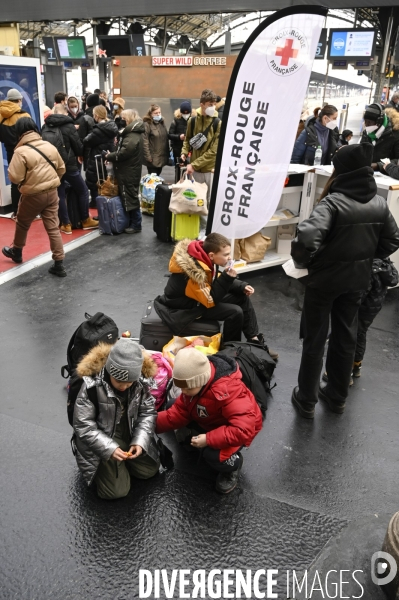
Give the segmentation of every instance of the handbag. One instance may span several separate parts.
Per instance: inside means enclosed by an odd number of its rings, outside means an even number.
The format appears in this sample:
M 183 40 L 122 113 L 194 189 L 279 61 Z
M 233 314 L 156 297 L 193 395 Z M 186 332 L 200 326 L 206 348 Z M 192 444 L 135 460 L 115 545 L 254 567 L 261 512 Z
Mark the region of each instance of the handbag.
M 189 178 L 186 173 L 183 178 L 177 183 L 172 185 L 172 194 L 169 206 L 169 210 L 175 214 L 195 214 L 204 216 L 208 215 L 207 200 L 208 187 L 206 183 L 201 183 Z

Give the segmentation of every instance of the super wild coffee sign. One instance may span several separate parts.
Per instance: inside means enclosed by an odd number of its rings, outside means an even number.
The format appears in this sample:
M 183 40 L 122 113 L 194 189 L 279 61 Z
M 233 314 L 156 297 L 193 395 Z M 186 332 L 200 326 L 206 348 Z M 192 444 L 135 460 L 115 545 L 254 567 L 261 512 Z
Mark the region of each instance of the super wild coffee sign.
M 196 56 L 152 56 L 152 66 L 157 67 L 180 67 L 203 66 L 226 66 L 226 57 Z

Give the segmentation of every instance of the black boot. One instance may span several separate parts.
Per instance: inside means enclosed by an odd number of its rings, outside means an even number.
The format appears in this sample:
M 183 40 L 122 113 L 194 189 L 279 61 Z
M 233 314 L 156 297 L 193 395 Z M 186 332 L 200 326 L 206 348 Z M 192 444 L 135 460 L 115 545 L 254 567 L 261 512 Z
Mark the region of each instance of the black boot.
M 11 259 L 16 263 L 22 263 L 22 249 L 14 247 L 10 247 L 6 246 L 2 248 L 2 254 Z
M 216 491 L 222 494 L 227 494 L 234 490 L 238 483 L 239 478 L 243 463 L 243 459 L 242 455 L 238 452 L 237 454 L 239 461 L 238 468 L 234 471 L 226 473 L 219 473 L 217 477 L 216 484 Z
M 63 264 L 63 260 L 58 260 L 60 261 L 54 261 L 54 264 L 49 268 L 48 272 L 52 274 L 56 275 L 60 277 L 66 277 L 67 273 L 65 269 Z
M 294 406 L 298 411 L 301 416 L 308 419 L 314 419 L 315 407 L 314 403 L 306 402 L 302 401 L 299 396 L 299 388 L 297 385 L 293 390 L 291 400 Z
M 257 337 L 258 339 L 259 340 L 251 339 L 247 339 L 247 341 L 251 343 L 256 344 L 262 347 L 268 352 L 270 356 L 273 360 L 277 361 L 279 357 L 279 354 L 275 351 L 267 346 L 264 337 L 262 333 L 258 333 Z

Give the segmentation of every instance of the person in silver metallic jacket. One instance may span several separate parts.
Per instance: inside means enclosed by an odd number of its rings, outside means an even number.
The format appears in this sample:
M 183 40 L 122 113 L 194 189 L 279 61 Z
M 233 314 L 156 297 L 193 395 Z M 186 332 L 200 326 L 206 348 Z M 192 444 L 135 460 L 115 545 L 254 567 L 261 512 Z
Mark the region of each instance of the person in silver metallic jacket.
M 75 436 L 76 460 L 84 479 L 88 485 L 95 484 L 99 497 L 106 499 L 114 499 L 126 496 L 131 488 L 131 476 L 141 479 L 146 479 L 155 475 L 159 468 L 159 455 L 154 438 L 154 433 L 157 415 L 154 405 L 154 400 L 141 376 L 150 377 L 156 373 L 156 366 L 148 354 L 144 357 L 140 346 L 129 338 L 120 338 L 114 346 L 102 343 L 92 349 L 78 365 L 77 372 L 84 380 L 75 404 L 73 424 Z

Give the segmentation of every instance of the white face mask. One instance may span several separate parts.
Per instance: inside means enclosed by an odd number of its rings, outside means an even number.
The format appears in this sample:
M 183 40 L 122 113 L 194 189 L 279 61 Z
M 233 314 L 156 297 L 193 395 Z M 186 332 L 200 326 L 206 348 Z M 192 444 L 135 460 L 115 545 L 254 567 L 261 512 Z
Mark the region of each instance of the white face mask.
M 215 108 L 214 106 L 210 106 L 205 109 L 206 116 L 213 117 L 215 113 Z
M 331 130 L 334 130 L 337 126 L 337 121 L 335 120 L 330 120 L 326 125 L 327 128 Z
M 74 107 L 70 109 L 72 113 L 73 112 L 75 115 L 78 111 L 78 107 Z
M 188 120 L 190 116 L 189 114 L 182 114 L 182 117 L 186 120 Z
M 371 126 L 365 127 L 365 132 L 366 130 L 367 134 L 371 133 L 377 130 L 378 128 L 378 127 L 376 124 L 375 126 Z

